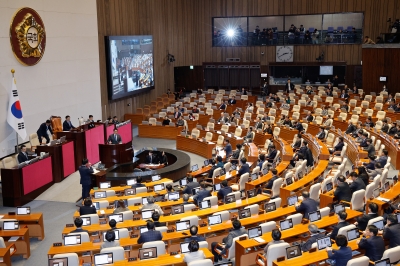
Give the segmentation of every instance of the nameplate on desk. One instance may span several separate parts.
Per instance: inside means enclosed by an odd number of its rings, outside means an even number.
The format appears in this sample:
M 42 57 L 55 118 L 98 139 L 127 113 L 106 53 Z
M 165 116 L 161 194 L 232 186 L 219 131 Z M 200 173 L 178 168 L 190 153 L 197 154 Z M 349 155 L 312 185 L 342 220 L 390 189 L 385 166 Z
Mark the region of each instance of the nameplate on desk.
M 66 227 L 74 227 L 74 224 L 66 224 Z
M 170 256 L 174 256 L 178 254 L 178 252 L 170 252 Z
M 198 211 L 200 209 L 197 207 L 195 208 L 193 208 L 192 211 Z
M 102 240 L 99 239 L 95 239 L 94 238 L 93 243 L 98 243 Z
M 277 262 L 280 262 L 285 260 L 285 258 L 283 255 L 282 257 L 278 257 L 277 260 Z
M 206 227 L 208 225 L 205 223 L 201 224 L 200 223 L 200 227 Z
M 82 266 L 92 266 L 92 264 L 90 263 L 83 263 Z
M 14 212 L 8 212 L 8 215 L 16 215 L 16 213 Z
M 175 231 L 173 229 L 169 229 L 168 231 L 167 229 L 167 233 L 171 233 Z
M 137 261 L 137 258 L 135 257 L 130 257 L 132 258 L 128 258 L 128 262 L 132 262 Z
M 140 217 L 136 217 L 132 219 L 135 220 L 133 221 L 140 220 Z
M 114 209 L 114 206 L 107 206 L 107 209 Z
M 53 247 L 57 247 L 62 246 L 62 242 L 55 242 L 57 243 L 53 243 Z
M 100 221 L 100 223 L 99 221 L 100 225 L 107 224 L 107 221 Z
M 315 248 L 311 248 L 309 251 L 309 253 L 317 252 L 315 251 L 318 249 Z
M 247 236 L 241 236 L 243 237 L 239 237 L 239 241 L 242 241 L 247 239 Z
M 140 206 L 142 204 L 140 203 L 135 203 L 134 206 Z
M 333 212 L 330 212 L 329 215 L 329 217 L 333 216 L 337 213 Z
M 129 237 L 132 238 L 138 238 L 138 235 L 137 234 L 133 234 Z

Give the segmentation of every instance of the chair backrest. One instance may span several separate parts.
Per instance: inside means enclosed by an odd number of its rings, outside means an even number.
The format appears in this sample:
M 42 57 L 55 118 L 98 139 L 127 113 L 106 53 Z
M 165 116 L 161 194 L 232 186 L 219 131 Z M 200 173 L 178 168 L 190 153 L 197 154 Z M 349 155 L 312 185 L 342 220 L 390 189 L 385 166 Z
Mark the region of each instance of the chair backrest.
M 86 217 L 90 217 L 90 220 L 91 224 L 99 224 L 99 218 L 98 214 L 85 214 L 87 215 L 82 215 L 80 216 L 81 218 Z
M 372 182 L 366 186 L 365 193 L 365 197 L 364 199 L 366 203 L 370 198 L 371 198 L 373 194 L 373 190 L 377 188 L 377 184 L 374 182 Z
M 260 172 L 260 167 L 258 166 L 257 165 L 254 169 L 253 167 L 252 174 Z
M 218 206 L 218 197 L 216 196 L 210 196 L 208 197 L 207 197 L 202 200 L 206 201 L 204 200 L 210 200 L 211 207 L 212 206 Z
M 157 256 L 166 254 L 166 252 L 165 243 L 162 241 L 153 241 L 149 242 L 143 243 L 142 248 L 146 248 L 155 247 L 157 248 Z
M 245 185 L 249 178 L 249 173 L 244 173 L 246 174 L 241 175 L 239 181 L 239 191 L 241 191 L 245 190 Z
M 240 137 L 241 137 L 242 133 L 242 128 L 241 127 L 237 127 L 235 131 L 235 136 Z
M 37 133 L 33 133 L 29 135 L 29 139 L 31 146 L 31 147 L 38 146 L 40 145 L 40 141 L 39 141 Z
M 183 205 L 184 207 L 184 211 L 186 212 L 190 211 L 195 208 L 196 208 L 196 205 L 194 204 L 187 204 Z
M 286 218 L 288 219 L 292 219 L 293 225 L 293 226 L 301 223 L 303 216 L 301 213 L 298 213 L 290 215 Z
M 203 260 L 198 260 L 188 263 L 188 266 L 212 266 L 214 265 L 211 259 L 201 259 Z M 200 242 L 199 243 L 200 245 Z
M 67 258 L 68 264 L 68 266 L 79 266 L 80 264 L 78 254 L 74 253 L 63 253 L 61 254 L 56 254 L 52 257 L 55 258 Z
M 67 235 L 77 235 L 77 234 L 81 235 L 81 243 L 88 242 L 90 242 L 90 238 L 88 233 L 86 232 L 73 232 L 75 233 L 71 233 Z
M 123 221 L 126 221 L 133 220 L 133 213 L 130 209 L 129 211 L 125 211 L 121 212 L 123 215 Z
M 367 226 L 370 225 L 372 225 L 377 222 L 382 221 L 384 220 L 382 216 L 378 216 L 380 217 L 373 218 L 368 221 Z
M 223 135 L 219 135 L 217 141 L 217 145 L 223 145 L 224 140 L 224 136 Z
M 3 164 L 5 169 L 10 169 L 16 167 L 18 165 L 16 159 L 15 159 L 12 157 L 7 157 L 3 159 Z
M 128 238 L 129 236 L 129 232 L 127 228 L 118 228 L 119 233 L 119 237 L 120 239 L 123 238 Z
M 230 215 L 229 211 L 220 211 L 222 212 L 217 212 L 212 215 L 216 215 L 220 214 L 221 216 L 221 218 L 222 222 L 226 222 L 226 221 L 230 220 Z
M 6 247 L 3 237 L 0 237 L 0 248 L 6 248 Z
M 278 137 L 280 133 L 280 128 L 279 127 L 275 127 L 273 131 L 273 136 Z
M 262 234 L 264 234 L 270 232 L 275 229 L 277 228 L 276 223 L 275 221 L 268 221 L 270 222 L 266 222 L 259 225 L 261 228 Z
M 286 259 L 286 248 L 290 247 L 291 246 L 287 243 L 280 243 L 278 244 L 272 245 L 268 248 L 267 255 L 266 257 L 268 258 L 267 262 L 267 266 L 272 266 L 274 261 L 279 257 L 285 257 Z
M 191 135 L 195 135 L 197 139 L 198 138 L 200 137 L 200 132 L 197 128 L 193 128 L 191 134 Z M 208 133 L 210 133 L 209 131 Z
M 271 197 L 276 197 L 280 195 L 280 188 L 283 182 L 283 179 L 281 178 L 277 178 L 279 179 L 276 179 L 273 183 L 271 191 Z
M 357 227 L 353 224 L 350 224 L 350 225 L 342 227 L 338 230 L 338 235 L 343 235 L 347 237 L 347 231 L 352 230 L 350 229 L 354 229 Z
M 279 208 L 281 205 L 282 199 L 279 197 L 272 199 L 268 202 L 270 203 L 275 202 L 276 208 Z
M 309 191 L 310 197 L 311 198 L 317 201 L 319 200 L 319 195 L 321 187 L 321 183 L 317 183 L 311 186 Z
M 360 189 L 362 190 L 355 191 L 352 196 L 351 201 L 351 208 L 354 210 L 359 210 L 363 209 L 364 205 L 365 190 L 364 189 Z
M 160 232 L 161 233 L 166 233 L 168 229 L 168 227 L 166 226 L 158 226 L 160 227 L 155 227 L 155 230 Z
M 108 247 L 110 248 L 105 248 L 101 249 L 100 253 L 112 253 L 113 255 L 113 262 L 120 261 L 126 260 L 125 259 L 124 253 L 124 248 L 122 247 Z
M 228 194 L 227 193 L 227 197 L 229 195 L 235 195 L 235 200 L 240 200 L 241 198 L 241 192 L 239 191 L 234 191 L 236 192 L 232 192 Z
M 365 256 L 361 256 L 363 257 L 357 257 L 359 258 L 352 259 L 347 262 L 346 266 L 368 266 L 369 264 L 369 258 Z
M 145 193 L 147 192 L 147 187 L 136 187 L 135 190 L 136 190 L 136 194 Z
M 198 216 L 194 215 L 190 216 L 188 216 L 181 219 L 180 221 L 190 221 L 190 226 L 196 225 L 197 226 L 198 226 L 198 222 L 199 220 Z
M 385 252 L 383 254 L 382 259 L 384 259 L 389 258 L 391 263 L 397 262 L 400 261 L 400 246 L 398 246 L 385 250 Z
M 321 216 L 321 218 L 329 215 L 330 211 L 330 208 L 329 207 L 326 207 L 319 209 Z
M 330 183 L 331 181 L 332 183 L 332 177 L 326 177 L 321 183 L 321 188 L 322 192 L 325 192 L 326 190 L 326 184 Z
M 128 198 L 127 200 L 128 204 L 128 206 L 133 206 L 138 203 L 142 204 L 140 203 L 142 203 L 142 198 L 140 197 L 136 197 L 132 198 Z
M 228 257 L 226 259 L 230 260 L 234 258 L 235 258 L 235 246 L 236 246 L 235 242 L 239 240 L 239 238 L 244 237 L 246 236 L 248 239 L 248 235 L 247 234 L 243 234 L 243 235 L 233 238 L 232 244 L 230 248 L 228 250 Z
M 251 215 L 255 215 L 258 214 L 259 209 L 259 205 L 257 204 L 252 204 L 254 205 L 250 205 L 244 208 L 246 209 L 250 209 L 250 211 Z

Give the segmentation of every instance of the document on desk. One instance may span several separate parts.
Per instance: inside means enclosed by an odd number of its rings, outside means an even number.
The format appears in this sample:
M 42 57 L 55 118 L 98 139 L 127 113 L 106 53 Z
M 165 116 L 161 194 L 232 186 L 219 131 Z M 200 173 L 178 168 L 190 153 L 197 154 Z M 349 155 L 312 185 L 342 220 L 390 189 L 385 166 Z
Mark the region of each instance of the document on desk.
M 258 243 L 263 243 L 266 241 L 260 237 L 256 237 L 252 239 L 256 240 Z
M 9 242 L 14 242 L 18 240 L 19 238 L 19 236 L 15 236 L 11 237 L 8 241 Z
M 386 198 L 380 197 L 375 198 L 377 199 L 384 202 L 388 202 L 391 200 Z
M 99 173 L 101 171 L 94 169 L 93 170 L 93 174 Z

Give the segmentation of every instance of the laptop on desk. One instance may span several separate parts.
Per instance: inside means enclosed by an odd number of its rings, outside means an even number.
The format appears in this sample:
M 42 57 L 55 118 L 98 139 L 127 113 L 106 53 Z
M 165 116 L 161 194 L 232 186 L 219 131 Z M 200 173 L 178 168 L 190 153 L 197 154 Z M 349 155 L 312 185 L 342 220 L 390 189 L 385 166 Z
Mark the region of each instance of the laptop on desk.
M 221 224 L 222 222 L 221 214 L 216 214 L 218 215 L 213 215 L 208 217 L 208 224 L 209 226 L 214 225 Z
M 301 256 L 302 254 L 301 250 L 300 245 L 293 245 L 295 246 L 287 247 L 286 250 L 287 259 L 290 259 Z

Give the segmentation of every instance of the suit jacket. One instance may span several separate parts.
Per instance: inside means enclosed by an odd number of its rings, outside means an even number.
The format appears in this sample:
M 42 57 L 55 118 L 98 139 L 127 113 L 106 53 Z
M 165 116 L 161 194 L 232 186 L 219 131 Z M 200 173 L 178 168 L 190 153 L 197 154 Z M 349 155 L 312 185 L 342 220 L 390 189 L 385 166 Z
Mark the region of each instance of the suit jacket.
M 325 139 L 325 132 L 323 131 L 321 132 L 319 132 L 316 136 L 317 138 L 321 140 Z
M 211 196 L 211 192 L 207 190 L 203 189 L 205 190 L 199 190 L 196 195 L 193 196 L 193 200 L 198 204 L 199 204 L 199 202 L 203 201 L 204 198 Z
M 155 164 L 156 162 L 156 157 L 154 156 L 147 155 L 145 159 L 145 163 L 148 164 L 152 163 Z
M 335 260 L 336 264 L 334 265 L 339 266 L 346 266 L 348 261 L 352 259 L 352 251 L 350 247 L 346 246 L 347 247 L 341 247 L 337 250 L 333 250 L 328 252 L 328 255 L 329 259 Z
M 17 158 L 19 163 L 21 163 L 29 160 L 28 156 L 22 152 L 19 152 L 18 156 Z
M 214 170 L 216 170 L 218 167 L 215 165 L 213 165 L 209 171 L 208 174 L 208 178 L 212 178 Z
M 49 126 L 47 127 L 46 123 L 42 123 L 37 131 L 38 136 L 46 136 L 47 134 L 47 130 L 49 130 L 52 135 L 53 133 L 51 126 Z
M 340 97 L 341 98 L 349 98 L 349 96 L 346 92 L 345 94 L 341 94 Z
M 184 263 L 185 261 L 187 265 L 191 264 L 191 262 L 197 261 L 205 259 L 205 255 L 203 251 L 201 250 L 199 250 L 197 251 L 185 253 L 184 258 Z
M 230 105 L 236 104 L 236 100 L 234 99 L 229 99 L 228 102 L 228 104 L 232 104 Z
M 319 205 L 314 199 L 308 198 L 306 200 L 305 198 L 297 208 L 296 206 L 296 211 L 299 212 L 303 212 L 304 214 L 304 216 L 303 217 L 307 219 L 309 218 L 309 213 L 312 212 L 313 212 L 318 210 Z
M 350 202 L 351 200 L 352 194 L 349 186 L 348 183 L 344 182 L 339 184 L 335 190 L 334 195 L 338 201 L 344 200 L 345 201 Z
M 70 120 L 69 123 L 66 119 L 63 123 L 63 131 L 69 131 L 74 128 L 75 128 L 72 124 L 72 123 Z
M 219 110 L 225 110 L 226 109 L 226 105 L 224 103 L 220 105 Z
M 265 187 L 267 189 L 272 189 L 273 183 L 273 182 L 279 178 L 280 178 L 279 176 L 275 175 L 267 182 L 267 183 Z
M 227 250 L 232 246 L 234 238 L 242 235 L 247 234 L 247 230 L 243 228 L 239 228 L 241 229 L 235 230 L 230 231 L 227 237 L 223 238 L 223 243 L 225 243 L 225 247 L 222 253 L 223 254 L 225 254 L 226 250 Z
M 385 250 L 385 244 L 383 238 L 380 236 L 373 236 L 369 238 L 362 238 L 358 244 L 359 248 L 364 249 L 365 249 L 365 256 L 366 256 L 372 261 L 376 261 L 381 259 Z
M 92 206 L 81 206 L 79 210 L 80 215 L 95 214 L 97 214 L 96 208 Z
M 293 148 L 297 149 L 300 148 L 301 144 L 301 139 L 299 139 L 293 144 Z
M 131 188 L 144 187 L 146 187 L 144 184 L 140 183 L 136 183 L 132 185 Z
M 314 119 L 315 118 L 311 115 L 308 115 L 306 118 L 306 119 L 308 122 L 312 122 Z
M 147 243 L 145 242 L 157 241 L 162 240 L 162 235 L 160 231 L 153 230 L 149 230 L 149 231 L 142 233 L 138 239 L 137 243 L 140 244 Z
M 342 222 L 341 222 L 334 226 L 330 236 L 331 239 L 335 240 L 338 233 L 339 229 L 348 225 L 351 225 L 346 221 Z
M 367 188 L 366 187 L 366 186 L 363 180 L 359 178 L 358 178 L 352 182 L 349 187 L 350 187 L 351 192 L 354 193 L 354 192 L 359 190 Z
M 227 158 L 231 157 L 229 156 L 232 155 L 232 147 L 230 143 L 228 143 L 224 148 L 224 149 L 226 153 L 226 158 Z
M 70 232 L 71 233 L 78 233 L 85 232 L 89 234 L 89 231 L 87 230 L 85 230 L 81 228 L 76 228 L 76 229 Z
M 387 124 L 383 126 L 382 125 L 381 131 L 385 133 L 388 133 L 389 127 Z
M 308 251 L 311 249 L 312 245 L 312 244 L 316 242 L 318 238 L 324 237 L 326 235 L 319 233 L 311 235 L 309 239 L 302 245 L 302 248 L 301 246 L 303 252 Z
M 239 170 L 238 173 L 239 178 L 241 175 L 242 175 L 246 173 L 250 173 L 250 168 L 248 164 L 247 163 L 243 165 L 242 166 Z
M 346 130 L 345 132 L 346 134 L 350 134 L 354 132 L 357 128 L 352 124 L 350 124 Z
M 297 123 L 295 127 L 295 128 L 300 132 L 304 130 L 303 125 L 301 123 Z
M 263 123 L 261 122 L 256 122 L 254 128 L 257 129 L 262 129 L 263 125 Z
M 91 185 L 91 174 L 94 172 L 92 167 L 88 168 L 84 165 L 82 165 L 79 167 L 80 179 L 80 184 L 83 185 Z
M 187 238 L 184 239 L 184 242 L 189 242 L 193 240 L 200 242 L 201 241 L 206 241 L 206 239 L 202 236 L 197 235 L 195 236 L 191 236 Z
M 368 145 L 366 150 L 368 153 L 368 157 L 376 156 L 375 155 L 375 148 L 373 144 L 370 144 L 369 147 Z
M 344 142 L 338 142 L 334 148 L 334 151 L 342 151 L 342 150 L 344 146 Z
M 378 214 L 370 213 L 368 214 L 364 214 L 360 217 L 357 217 L 356 219 L 358 223 L 357 226 L 359 230 L 363 230 L 363 232 L 366 228 L 369 220 L 375 218 L 379 216 Z
M 387 164 L 388 157 L 386 156 L 381 156 L 377 158 L 376 161 L 376 162 L 380 162 L 383 167 Z
M 182 114 L 181 112 L 174 112 L 174 118 L 178 119 Z
M 389 240 L 389 248 L 394 248 L 392 247 L 400 246 L 400 224 L 398 223 L 396 224 L 392 224 L 387 227 L 384 228 L 383 233 L 383 237 L 385 240 Z
M 192 193 L 192 189 L 200 186 L 201 185 L 197 182 L 190 182 L 189 184 L 188 182 L 185 188 L 182 193 L 184 194 L 188 194 L 191 195 Z
M 229 120 L 229 118 L 225 117 L 220 117 L 218 120 L 218 122 L 223 123 L 227 123 Z
M 292 83 L 288 84 L 290 83 L 286 83 L 285 88 L 285 90 L 288 94 L 289 92 L 289 90 L 294 90 L 294 84 Z
M 108 138 L 107 141 L 107 142 L 111 142 L 111 144 L 118 144 L 123 141 L 122 140 L 122 139 L 120 135 L 118 134 L 116 134 L 116 135 L 116 140 L 114 135 L 115 135 L 115 134 L 111 134 Z
M 292 124 L 290 120 L 285 120 L 283 123 L 283 125 L 288 125 L 286 126 L 292 127 Z
M 223 187 L 219 190 L 217 194 L 219 199 L 224 199 L 226 195 L 227 195 L 233 191 L 231 187 L 227 186 L 229 187 Z
M 276 149 L 272 151 L 267 155 L 266 160 L 267 160 L 272 163 L 274 159 L 277 154 L 277 150 Z

